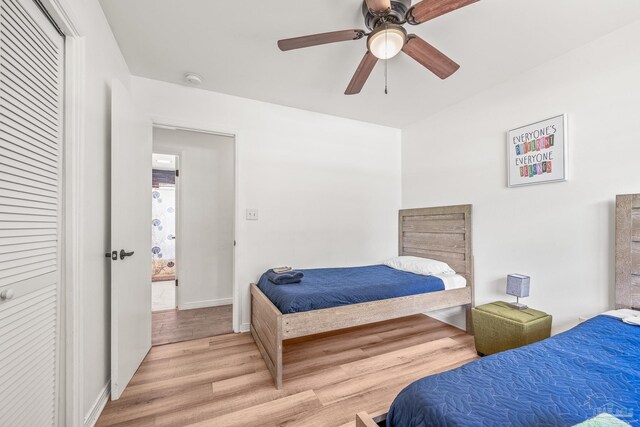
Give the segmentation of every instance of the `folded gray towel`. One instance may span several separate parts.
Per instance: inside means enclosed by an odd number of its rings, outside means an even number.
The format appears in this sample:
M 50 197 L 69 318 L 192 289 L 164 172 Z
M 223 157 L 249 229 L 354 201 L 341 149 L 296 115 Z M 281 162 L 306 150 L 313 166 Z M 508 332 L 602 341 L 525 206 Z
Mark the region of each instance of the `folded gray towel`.
M 272 268 L 265 273 L 266 277 L 267 275 L 268 280 L 277 285 L 298 283 L 301 282 L 304 275 L 302 271 L 295 270 L 291 270 L 283 273 L 275 273 Z

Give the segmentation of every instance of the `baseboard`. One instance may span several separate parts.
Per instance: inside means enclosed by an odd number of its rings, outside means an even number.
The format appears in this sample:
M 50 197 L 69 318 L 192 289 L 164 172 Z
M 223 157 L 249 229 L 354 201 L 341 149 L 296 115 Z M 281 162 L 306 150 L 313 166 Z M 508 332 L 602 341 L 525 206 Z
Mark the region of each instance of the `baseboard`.
M 84 418 L 84 427 L 94 427 L 99 417 L 107 403 L 110 397 L 110 380 L 104 387 L 92 406 L 90 411 L 89 411 Z
M 250 332 L 250 323 L 242 323 L 240 327 L 240 333 Z
M 202 308 L 213 307 L 225 305 L 231 305 L 233 302 L 232 298 L 221 298 L 223 299 L 208 300 L 196 301 L 183 303 L 179 305 L 179 310 L 184 310 Z

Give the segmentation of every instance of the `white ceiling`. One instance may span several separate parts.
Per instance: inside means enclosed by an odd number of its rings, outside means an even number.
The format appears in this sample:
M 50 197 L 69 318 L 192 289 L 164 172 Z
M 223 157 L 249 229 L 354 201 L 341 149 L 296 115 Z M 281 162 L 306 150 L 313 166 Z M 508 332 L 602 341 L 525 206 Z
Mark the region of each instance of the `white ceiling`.
M 339 43 L 286 52 L 279 51 L 275 43 L 278 39 L 329 31 L 364 27 L 359 0 L 278 0 L 266 1 L 176 0 L 100 0 L 131 71 L 135 75 L 182 84 L 184 72 L 196 72 L 204 77 L 202 88 L 238 96 L 396 127 L 407 125 L 520 73 L 536 66 L 640 18 L 640 1 L 633 0 L 484 0 L 416 27 L 407 26 L 408 30 L 423 37 L 461 65 L 461 69 L 449 79 L 442 81 L 402 53 L 388 63 L 390 95 L 384 95 L 384 64 L 379 62 L 360 95 L 347 96 L 343 93 L 366 49 L 366 40 Z

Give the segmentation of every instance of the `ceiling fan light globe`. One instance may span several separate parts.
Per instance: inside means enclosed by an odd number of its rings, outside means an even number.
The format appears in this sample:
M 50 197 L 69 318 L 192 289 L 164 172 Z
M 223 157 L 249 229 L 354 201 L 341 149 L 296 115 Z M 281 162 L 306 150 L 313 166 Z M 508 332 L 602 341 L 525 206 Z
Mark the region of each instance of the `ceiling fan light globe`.
M 372 54 L 378 58 L 383 60 L 392 58 L 398 54 L 402 49 L 406 41 L 406 33 L 402 27 L 390 27 L 386 28 L 383 28 L 371 34 L 368 40 L 368 47 Z

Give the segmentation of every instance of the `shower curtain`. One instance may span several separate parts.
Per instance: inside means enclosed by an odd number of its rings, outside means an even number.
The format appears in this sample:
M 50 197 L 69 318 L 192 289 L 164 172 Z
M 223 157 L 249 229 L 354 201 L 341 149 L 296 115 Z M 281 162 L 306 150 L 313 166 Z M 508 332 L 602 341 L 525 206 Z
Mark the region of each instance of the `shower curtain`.
M 176 205 L 175 194 L 175 187 L 160 187 L 152 189 L 152 213 L 153 217 L 152 222 L 152 281 L 162 281 L 175 280 L 176 265 L 175 264 L 175 225 L 176 221 L 175 214 Z

